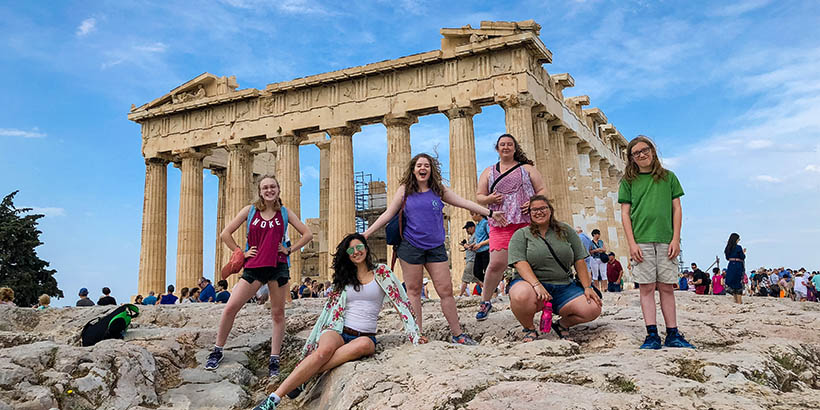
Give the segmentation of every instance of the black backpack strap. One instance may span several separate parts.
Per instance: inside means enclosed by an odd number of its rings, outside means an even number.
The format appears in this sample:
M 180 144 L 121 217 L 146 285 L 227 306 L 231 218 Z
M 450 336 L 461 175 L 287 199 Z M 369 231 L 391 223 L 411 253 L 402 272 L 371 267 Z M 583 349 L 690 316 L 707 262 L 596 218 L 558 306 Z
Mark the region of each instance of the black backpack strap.
M 572 276 L 569 269 L 563 263 L 558 257 L 554 250 L 550 244 L 546 239 L 545 237 L 540 236 L 540 233 L 538 236 L 547 246 L 553 258 L 559 265 L 570 277 Z
M 494 181 L 489 190 L 489 193 L 492 193 L 495 187 L 498 183 L 500 181 L 509 174 L 516 169 L 525 164 L 520 162 L 515 165 L 503 173 L 495 180 Z M 496 169 L 500 171 L 500 166 L 498 162 L 496 165 Z

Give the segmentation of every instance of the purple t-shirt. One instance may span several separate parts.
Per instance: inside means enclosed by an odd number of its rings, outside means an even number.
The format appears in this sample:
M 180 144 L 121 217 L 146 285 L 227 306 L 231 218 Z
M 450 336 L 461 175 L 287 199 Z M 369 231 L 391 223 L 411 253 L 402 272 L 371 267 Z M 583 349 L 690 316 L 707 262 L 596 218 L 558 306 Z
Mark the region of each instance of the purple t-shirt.
M 406 200 L 404 211 L 407 221 L 406 226 L 403 231 L 403 238 L 416 248 L 428 250 L 443 245 L 445 238 L 445 233 L 443 223 L 443 203 L 440 197 L 432 190 L 409 195 Z

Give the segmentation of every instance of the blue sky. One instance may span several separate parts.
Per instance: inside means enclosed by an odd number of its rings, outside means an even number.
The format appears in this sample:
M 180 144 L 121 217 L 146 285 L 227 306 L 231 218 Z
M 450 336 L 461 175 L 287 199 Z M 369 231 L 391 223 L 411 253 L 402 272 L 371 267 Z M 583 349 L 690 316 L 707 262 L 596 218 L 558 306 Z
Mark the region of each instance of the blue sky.
M 820 269 L 820 253 L 811 251 L 820 229 L 820 74 L 820 3 L 812 1 L 551 1 L 440 3 L 414 0 L 343 2 L 224 0 L 192 3 L 168 1 L 124 2 L 4 2 L 0 7 L 0 75 L 4 80 L 0 109 L 0 195 L 20 189 L 15 203 L 47 214 L 41 222 L 43 244 L 37 252 L 58 271 L 57 280 L 68 297 L 56 304 L 73 304 L 79 287 L 88 287 L 94 300 L 102 286 L 110 286 L 118 299 L 124 300 L 136 291 L 144 176 L 139 126 L 125 118 L 131 104 L 141 105 L 204 72 L 236 76 L 241 88 L 263 88 L 266 84 L 440 48 L 440 27 L 478 26 L 481 20 L 535 20 L 542 25 L 541 38 L 554 55 L 554 63 L 545 66 L 550 73 L 570 72 L 577 86 L 564 92 L 568 96 L 587 94 L 628 139 L 642 133 L 657 140 L 665 165 L 677 173 L 685 189 L 683 237 L 684 258 L 707 266 L 721 251 L 730 232 L 739 232 L 748 251 L 747 267 L 788 266 Z M 385 157 L 383 126 L 373 124 L 354 137 L 355 169 L 384 180 L 385 162 L 366 159 Z M 413 152 L 437 150 L 448 170 L 447 118 L 437 115 L 424 117 L 411 128 Z M 490 106 L 475 118 L 479 170 L 493 162 L 492 140 L 504 130 L 503 109 Z M 303 218 L 318 216 L 318 151 L 314 146 L 301 148 Z M 174 283 L 179 170 L 168 168 L 168 283 Z M 215 237 L 216 177 L 205 173 L 205 270 L 212 270 Z

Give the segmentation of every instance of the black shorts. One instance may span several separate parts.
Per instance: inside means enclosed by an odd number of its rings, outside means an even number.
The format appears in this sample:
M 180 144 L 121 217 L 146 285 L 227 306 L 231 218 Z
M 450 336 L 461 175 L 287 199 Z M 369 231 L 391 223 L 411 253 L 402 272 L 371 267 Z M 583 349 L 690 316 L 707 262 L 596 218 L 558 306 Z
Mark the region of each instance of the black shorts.
M 287 262 L 279 262 L 276 267 L 267 267 L 245 268 L 241 278 L 252 284 L 254 281 L 258 281 L 265 285 L 269 282 L 275 280 L 278 282 L 279 287 L 285 286 L 288 282 L 290 278 L 289 273 L 289 268 Z
M 490 254 L 489 250 L 482 252 L 476 252 L 474 265 L 473 274 L 477 279 L 483 282 L 485 277 L 485 272 L 490 260 Z
M 421 249 L 412 245 L 404 239 L 399 246 L 396 252 L 398 258 L 410 264 L 419 265 L 427 263 L 442 262 L 446 262 L 448 259 L 447 253 L 444 244 L 432 249 Z

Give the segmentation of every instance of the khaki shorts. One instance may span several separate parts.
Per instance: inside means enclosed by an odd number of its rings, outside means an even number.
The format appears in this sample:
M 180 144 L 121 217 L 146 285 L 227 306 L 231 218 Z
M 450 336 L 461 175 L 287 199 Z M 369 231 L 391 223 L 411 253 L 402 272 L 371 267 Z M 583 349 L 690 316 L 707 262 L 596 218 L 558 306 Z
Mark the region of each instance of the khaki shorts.
M 638 245 L 643 255 L 643 262 L 638 263 L 633 260 L 632 276 L 634 281 L 640 284 L 658 283 L 673 284 L 678 282 L 678 273 L 677 258 L 671 260 L 667 257 L 669 244 L 657 243 L 639 243 Z
M 461 279 L 463 283 L 471 283 L 478 282 L 473 273 L 474 269 L 474 261 L 465 262 L 465 267 Z

